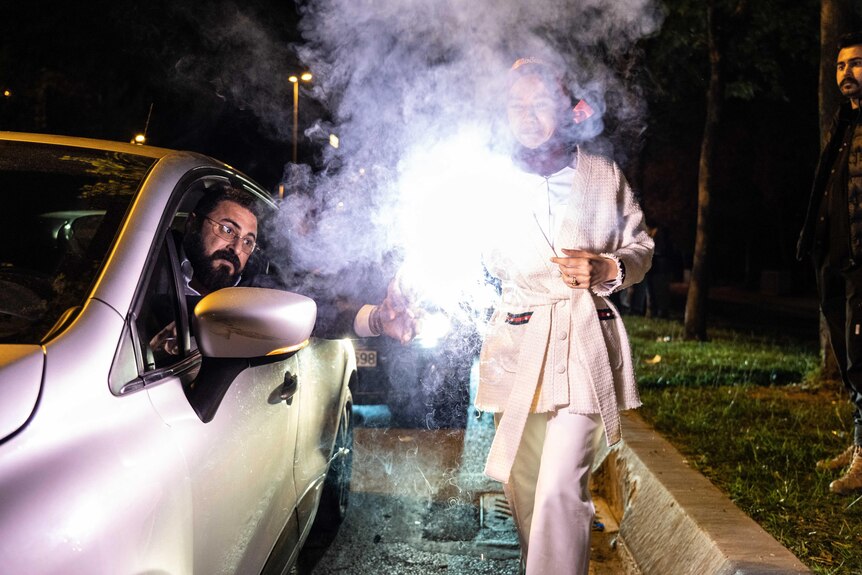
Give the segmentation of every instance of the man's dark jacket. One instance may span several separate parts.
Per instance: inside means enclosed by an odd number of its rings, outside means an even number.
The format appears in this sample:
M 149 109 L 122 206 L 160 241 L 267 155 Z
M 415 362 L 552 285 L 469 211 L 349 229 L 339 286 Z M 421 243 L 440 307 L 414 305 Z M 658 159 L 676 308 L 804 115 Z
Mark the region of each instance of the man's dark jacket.
M 842 142 L 845 138 L 847 130 L 852 128 L 854 112 L 849 101 L 841 104 L 833 119 L 827 142 L 822 151 L 816 170 L 804 224 L 797 245 L 797 259 L 801 260 L 806 256 L 812 254 L 817 233 L 817 222 L 820 212 L 820 204 L 824 197 L 831 173 L 839 154 Z M 851 256 L 855 262 L 862 262 L 862 223 L 853 221 L 850 217 L 850 238 L 847 239 Z M 862 206 L 852 206 L 848 205 L 848 213 L 862 211 Z

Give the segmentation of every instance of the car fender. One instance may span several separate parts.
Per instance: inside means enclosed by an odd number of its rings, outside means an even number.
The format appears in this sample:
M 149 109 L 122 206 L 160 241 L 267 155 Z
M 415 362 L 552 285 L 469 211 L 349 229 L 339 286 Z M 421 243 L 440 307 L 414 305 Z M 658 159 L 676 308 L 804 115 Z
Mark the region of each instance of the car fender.
M 30 417 L 36 406 L 40 391 L 44 365 L 44 355 L 42 347 L 37 345 L 0 345 L 0 441 L 17 431 Z
M 194 566 L 187 550 L 191 543 L 191 514 L 189 491 L 184 484 L 185 466 L 177 450 L 170 443 L 168 429 L 155 412 L 146 392 L 115 396 L 108 387 L 108 373 L 124 321 L 109 305 L 91 301 L 69 329 L 45 346 L 45 386 L 39 405 L 26 427 L 0 447 L 0 493 L 4 493 L 0 519 L 0 562 L 9 573 L 85 573 L 152 572 L 191 573 Z M 82 355 L 81 341 L 87 342 L 87 353 Z

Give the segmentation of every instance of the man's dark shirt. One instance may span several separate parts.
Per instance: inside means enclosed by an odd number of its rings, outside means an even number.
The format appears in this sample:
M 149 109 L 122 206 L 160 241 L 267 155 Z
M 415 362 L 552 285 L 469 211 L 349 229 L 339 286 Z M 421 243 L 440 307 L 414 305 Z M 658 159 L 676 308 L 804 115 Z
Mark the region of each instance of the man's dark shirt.
M 857 137 L 857 129 L 860 113 L 852 109 L 849 102 L 844 102 L 835 116 L 827 143 L 822 152 L 817 168 L 806 217 L 797 248 L 797 256 L 800 260 L 807 254 L 812 255 L 818 266 L 825 265 L 842 269 L 862 261 L 862 186 L 860 168 L 862 168 L 862 137 Z
M 852 253 L 858 253 L 862 247 L 862 237 L 860 237 L 860 224 L 862 224 L 862 207 L 858 204 L 862 198 L 862 127 L 859 123 L 859 113 L 855 110 L 851 113 L 850 121 L 840 135 L 841 140 L 825 191 L 825 200 L 821 205 L 821 217 L 818 222 L 816 258 L 835 269 L 846 269 L 852 266 L 853 258 Z

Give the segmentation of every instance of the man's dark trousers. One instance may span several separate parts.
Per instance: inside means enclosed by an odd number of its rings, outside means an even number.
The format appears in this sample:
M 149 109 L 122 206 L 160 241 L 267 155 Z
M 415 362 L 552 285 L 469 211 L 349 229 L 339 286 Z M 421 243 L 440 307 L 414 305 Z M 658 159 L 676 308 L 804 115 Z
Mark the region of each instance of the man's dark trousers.
M 821 308 L 828 327 L 831 341 L 844 384 L 850 395 L 851 401 L 855 407 L 854 414 L 855 432 L 854 443 L 862 446 L 862 266 L 852 268 L 838 269 L 823 263 L 817 270 L 817 280 L 821 303 Z

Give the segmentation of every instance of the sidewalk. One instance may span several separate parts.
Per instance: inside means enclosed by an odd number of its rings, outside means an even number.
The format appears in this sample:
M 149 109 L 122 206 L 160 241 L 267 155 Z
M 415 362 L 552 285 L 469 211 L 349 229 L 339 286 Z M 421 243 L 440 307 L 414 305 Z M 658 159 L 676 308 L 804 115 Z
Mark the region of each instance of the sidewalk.
M 623 414 L 623 441 L 612 448 L 603 447 L 594 465 L 593 488 L 597 495 L 606 501 L 619 525 L 620 545 L 636 564 L 641 575 L 697 575 L 708 574 L 731 575 L 798 575 L 812 573 L 803 563 L 743 512 L 704 476 L 690 467 L 684 457 L 667 441 L 634 412 Z M 732 286 L 716 286 L 709 290 L 708 320 L 710 327 L 725 326 L 740 329 L 762 330 L 766 326 L 780 333 L 818 341 L 819 307 L 815 294 L 804 296 L 772 293 Z M 673 317 L 682 317 L 688 285 L 683 283 L 671 284 Z
M 611 512 L 618 521 L 621 544 L 642 575 L 800 575 L 812 573 L 794 555 L 733 504 L 731 500 L 702 475 L 689 467 L 683 456 L 636 414 L 628 413 L 623 415 L 624 440 L 612 448 L 604 447 L 597 457 L 592 489 L 608 502 Z

